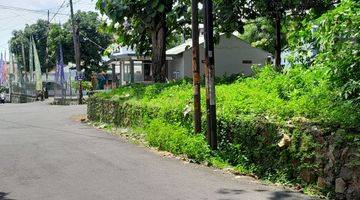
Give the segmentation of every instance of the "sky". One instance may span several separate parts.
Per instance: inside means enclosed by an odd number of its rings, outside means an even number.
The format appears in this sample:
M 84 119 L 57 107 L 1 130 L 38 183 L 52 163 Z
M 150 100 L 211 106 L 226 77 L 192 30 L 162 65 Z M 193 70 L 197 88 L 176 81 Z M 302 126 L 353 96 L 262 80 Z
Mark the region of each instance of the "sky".
M 68 20 L 70 12 L 69 0 L 0 0 L 0 52 L 4 53 L 5 51 L 8 52 L 8 42 L 11 37 L 13 30 L 22 30 L 26 24 L 31 24 L 35 23 L 38 19 L 42 19 L 47 20 L 47 10 L 50 10 L 50 19 L 53 18 L 52 22 L 57 23 L 63 23 Z M 78 10 L 89 11 L 95 11 L 95 6 L 96 0 L 73 0 L 74 8 L 74 13 Z M 63 3 L 65 2 L 63 7 L 60 9 L 59 14 L 53 17 Z M 32 12 L 24 10 L 25 9 L 35 10 L 39 12 Z M 15 8 L 8 8 L 10 7 L 17 7 Z

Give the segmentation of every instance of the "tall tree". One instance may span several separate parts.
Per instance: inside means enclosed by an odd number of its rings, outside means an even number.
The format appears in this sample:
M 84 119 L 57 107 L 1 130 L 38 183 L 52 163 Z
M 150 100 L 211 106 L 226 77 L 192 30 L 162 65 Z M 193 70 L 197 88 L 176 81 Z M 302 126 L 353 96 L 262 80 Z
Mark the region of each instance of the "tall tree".
M 101 13 L 107 16 L 111 21 L 108 31 L 118 34 L 118 41 L 121 45 L 130 47 L 136 50 L 140 54 L 144 54 L 151 52 L 152 62 L 152 71 L 154 82 L 164 82 L 166 79 L 166 69 L 165 67 L 166 57 L 165 53 L 167 40 L 174 30 L 179 29 L 186 18 L 182 17 L 187 12 L 184 1 L 176 0 L 120 0 L 116 1 L 106 0 L 98 0 L 97 7 Z M 190 24 L 190 19 L 187 23 Z
M 38 48 L 38 52 L 40 61 L 42 67 L 42 71 L 45 72 L 46 70 L 45 60 L 47 40 L 47 25 L 48 25 L 47 21 L 43 20 L 38 20 L 35 24 L 27 25 L 25 26 L 24 30 L 13 31 L 13 35 L 10 40 L 9 43 L 11 51 L 15 53 L 17 59 L 23 67 L 24 65 L 29 66 L 28 63 L 24 64 L 22 60 L 23 60 L 21 53 L 21 48 L 22 44 L 24 44 L 25 50 L 25 57 L 26 62 L 30 61 L 29 60 L 27 56 L 29 51 L 29 41 L 31 37 L 34 37 L 34 39 Z M 49 63 L 54 66 L 54 59 Z
M 74 54 L 72 37 L 71 32 L 71 22 L 69 21 L 63 25 L 55 24 L 50 24 L 50 28 L 49 37 L 47 33 L 48 22 L 44 20 L 39 20 L 34 24 L 28 25 L 27 24 L 23 30 L 15 30 L 9 42 L 10 48 L 15 55 L 21 66 L 25 66 L 29 66 L 28 59 L 29 51 L 29 41 L 31 37 L 34 37 L 36 44 L 42 69 L 42 73 L 46 71 L 46 54 L 47 36 L 49 41 L 48 44 L 50 46 L 49 51 L 49 71 L 55 67 L 57 46 L 60 41 L 64 48 L 64 59 L 66 63 L 70 62 L 74 62 Z M 102 53 L 112 41 L 113 36 L 98 29 L 101 25 L 101 20 L 96 12 L 84 12 L 78 11 L 75 15 L 75 19 L 79 22 L 81 51 L 81 59 L 82 69 L 85 69 L 86 74 L 89 75 L 93 71 L 100 71 L 102 66 Z M 25 59 L 22 58 L 22 44 L 24 44 L 25 50 Z M 24 65 L 23 60 L 27 63 Z M 29 71 L 28 68 L 23 70 Z
M 254 6 L 255 10 L 259 15 L 267 17 L 271 21 L 272 21 L 275 28 L 275 66 L 277 70 L 281 70 L 281 53 L 282 49 L 281 36 L 282 23 L 286 17 L 290 17 L 303 18 L 309 13 L 309 11 L 314 13 L 318 15 L 319 14 L 329 9 L 333 3 L 333 0 L 254 0 Z
M 275 52 L 275 65 L 278 70 L 281 70 L 281 64 L 280 66 L 282 45 L 281 40 L 282 40 L 281 33 L 282 25 L 286 18 L 303 18 L 311 13 L 318 15 L 331 8 L 334 3 L 334 0 L 218 0 L 219 8 L 219 13 L 226 13 L 221 21 L 222 25 L 222 30 L 227 33 L 231 33 L 236 30 L 242 33 L 244 29 L 242 25 L 243 19 L 252 19 L 255 17 L 264 17 L 271 21 L 275 31 L 275 44 L 274 48 Z
M 242 39 L 246 41 L 252 45 L 252 46 L 263 49 L 271 53 L 275 53 L 275 38 L 273 37 L 275 33 L 275 30 L 270 21 L 266 18 L 262 17 L 259 17 L 255 19 L 248 22 L 244 27 L 244 33 L 238 36 Z M 282 35 L 282 44 L 286 43 L 286 41 L 284 35 Z
M 80 35 L 81 57 L 81 68 L 85 70 L 86 77 L 89 77 L 93 71 L 100 71 L 103 69 L 102 60 L 102 54 L 106 48 L 110 45 L 113 39 L 111 35 L 100 30 L 101 22 L 97 13 L 95 12 L 85 12 L 79 11 L 74 14 L 75 21 L 78 23 Z M 71 29 L 71 21 L 67 21 L 64 25 L 60 26 L 55 24 L 51 26 L 51 30 L 49 34 L 50 55 L 51 59 L 56 57 L 56 52 L 59 41 L 64 48 L 64 62 L 66 63 L 70 62 L 75 63 L 73 41 Z
M 305 66 L 310 67 L 323 68 L 327 69 L 330 76 L 330 86 L 333 90 L 340 89 L 341 97 L 354 104 L 354 109 L 358 109 L 360 105 L 360 32 L 360 1 L 350 0 L 342 0 L 340 4 L 334 9 L 324 14 L 319 18 L 312 20 L 303 22 L 303 29 L 290 35 L 289 40 L 289 45 L 298 56 L 293 60 L 297 63 L 306 63 Z

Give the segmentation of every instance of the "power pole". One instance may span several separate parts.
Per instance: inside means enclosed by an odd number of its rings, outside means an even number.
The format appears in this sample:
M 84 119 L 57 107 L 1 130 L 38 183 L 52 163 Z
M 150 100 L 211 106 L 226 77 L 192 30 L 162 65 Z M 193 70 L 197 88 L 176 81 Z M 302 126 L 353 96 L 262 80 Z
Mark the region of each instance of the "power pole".
M 130 59 L 130 82 L 132 85 L 135 81 L 134 72 L 134 60 L 132 59 Z
M 112 69 L 112 89 L 116 89 L 117 88 L 117 84 L 116 69 L 116 65 L 114 64 L 111 65 Z
M 75 21 L 73 11 L 73 4 L 72 0 L 69 0 L 70 2 L 71 19 L 72 25 L 73 39 L 74 45 L 75 57 L 77 73 L 79 87 L 78 96 L 78 102 L 79 104 L 83 104 L 82 98 L 83 100 L 82 87 L 82 77 L 80 77 L 81 75 L 80 56 L 80 50 L 79 33 L 79 29 L 78 25 L 79 24 L 75 25 Z
M 214 47 L 213 24 L 213 4 L 212 0 L 204 0 L 204 16 L 205 38 L 205 65 L 206 87 L 206 95 L 207 117 L 207 136 L 209 144 L 212 150 L 217 150 L 217 129 L 216 131 L 217 126 L 216 113 L 215 78 L 215 70 Z
M 48 81 L 48 77 L 49 63 L 49 54 L 48 56 L 49 52 L 49 42 L 48 38 L 50 29 L 50 12 L 48 9 L 47 16 L 47 32 L 46 47 L 45 61 L 46 73 L 46 81 Z
M 192 0 L 192 54 L 192 61 L 193 79 L 194 101 L 194 123 L 195 133 L 200 133 L 201 131 L 201 95 L 200 78 L 201 78 L 200 73 L 199 52 L 199 32 L 198 11 L 198 6 L 199 0 Z

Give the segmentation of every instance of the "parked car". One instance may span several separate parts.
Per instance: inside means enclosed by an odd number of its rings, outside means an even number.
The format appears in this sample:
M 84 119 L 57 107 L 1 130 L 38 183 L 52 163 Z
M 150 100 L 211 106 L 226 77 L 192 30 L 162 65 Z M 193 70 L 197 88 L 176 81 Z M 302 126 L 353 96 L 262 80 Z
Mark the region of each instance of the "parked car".
M 1 92 L 0 95 L 0 103 L 3 104 L 6 102 L 6 94 L 3 92 Z

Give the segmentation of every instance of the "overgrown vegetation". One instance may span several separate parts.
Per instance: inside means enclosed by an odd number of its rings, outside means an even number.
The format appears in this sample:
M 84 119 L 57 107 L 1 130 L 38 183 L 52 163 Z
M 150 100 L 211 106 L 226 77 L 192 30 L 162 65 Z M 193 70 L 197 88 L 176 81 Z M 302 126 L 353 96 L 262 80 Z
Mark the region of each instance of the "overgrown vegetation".
M 327 75 L 320 69 L 305 70 L 299 67 L 289 70 L 283 74 L 276 72 L 271 67 L 265 67 L 256 77 L 243 79 L 232 84 L 217 86 L 218 116 L 218 121 L 220 145 L 219 151 L 211 154 L 202 135 L 193 135 L 191 112 L 184 116 L 184 110 L 192 107 L 192 85 L 186 82 L 180 82 L 167 85 L 153 85 L 149 86 L 137 85 L 122 88 L 106 93 L 100 93 L 91 98 L 89 104 L 89 115 L 93 120 L 111 123 L 122 126 L 142 127 L 146 135 L 146 139 L 151 146 L 177 154 L 184 154 L 195 160 L 213 162 L 214 166 L 220 163 L 227 163 L 238 168 L 242 172 L 253 173 L 262 178 L 285 183 L 294 182 L 302 183 L 298 175 L 305 169 L 317 169 L 315 161 L 317 144 L 314 142 L 316 137 L 307 130 L 309 124 L 318 124 L 324 127 L 339 127 L 346 128 L 357 127 L 360 121 L 358 112 L 352 108 L 352 104 L 336 99 L 338 92 L 329 87 Z M 292 142 L 284 147 L 279 147 L 279 142 L 285 134 L 289 136 Z
M 357 78 L 352 71 L 359 67 L 358 46 L 353 41 L 358 40 L 359 26 L 355 27 L 356 22 L 351 22 L 345 16 L 359 18 L 359 4 L 351 1 L 345 1 L 342 5 L 326 14 L 317 21 L 306 23 L 311 24 L 318 23 L 318 32 L 314 35 L 308 28 L 301 32 L 304 41 L 308 38 L 316 39 L 319 48 L 317 56 L 311 58 L 309 62 L 301 62 L 295 61 L 292 67 L 280 73 L 269 66 L 262 69 L 254 69 L 255 77 L 240 77 L 231 83 L 219 80 L 216 90 L 217 94 L 217 105 L 219 149 L 215 152 L 210 151 L 204 138 L 205 133 L 198 135 L 193 134 L 192 115 L 192 85 L 186 81 L 146 86 L 142 85 L 134 85 L 95 95 L 89 99 L 88 112 L 90 120 L 110 123 L 123 127 L 139 127 L 144 131 L 147 142 L 152 146 L 177 154 L 183 154 L 199 162 L 206 161 L 218 167 L 223 168 L 232 165 L 237 172 L 255 174 L 260 178 L 278 182 L 300 184 L 309 187 L 305 190 L 315 194 L 318 188 L 314 186 L 318 179 L 325 176 L 326 168 L 325 156 L 330 148 L 330 153 L 337 151 L 343 153 L 343 146 L 359 150 L 360 146 L 359 141 L 360 120 L 359 103 L 355 100 L 360 94 L 355 90 L 343 99 L 349 81 L 356 84 Z M 351 36 L 338 38 L 338 32 L 341 28 L 334 29 L 329 36 L 320 32 L 328 32 L 330 27 L 341 26 L 347 34 L 354 34 Z M 359 167 L 360 159 L 355 152 L 350 167 Z M 342 163 L 335 160 L 335 168 L 331 173 L 338 174 Z M 323 37 L 329 37 L 336 48 L 334 52 Z M 349 31 L 341 25 L 341 20 L 358 31 Z M 354 47 L 349 50 L 345 46 L 350 43 Z M 205 116 L 203 116 L 203 130 L 205 130 Z M 333 20 L 328 15 L 339 16 Z M 340 160 L 339 152 L 335 157 Z

